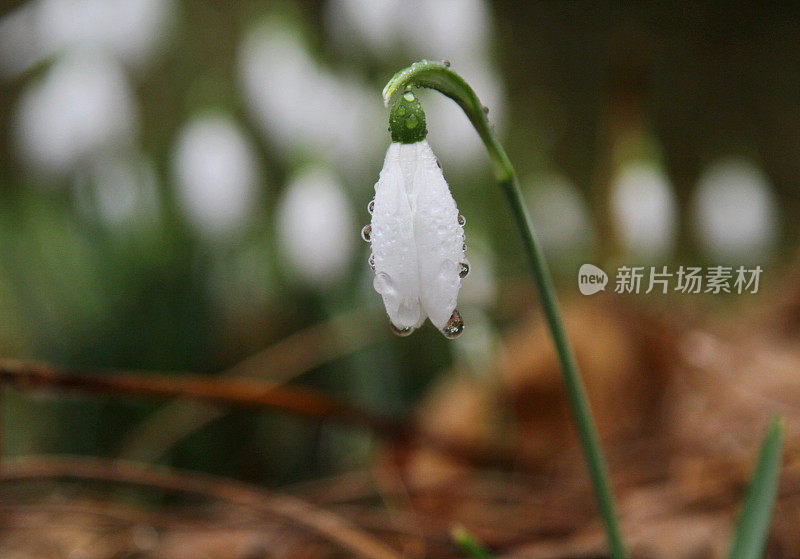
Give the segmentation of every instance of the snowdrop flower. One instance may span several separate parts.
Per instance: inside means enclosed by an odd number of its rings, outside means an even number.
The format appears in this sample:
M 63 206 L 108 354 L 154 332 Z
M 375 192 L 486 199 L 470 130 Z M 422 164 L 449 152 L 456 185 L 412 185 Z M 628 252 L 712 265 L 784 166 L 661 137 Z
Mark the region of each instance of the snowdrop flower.
M 288 263 L 297 277 L 310 286 L 323 288 L 341 280 L 347 272 L 354 248 L 352 233 L 356 228 L 355 220 L 342 184 L 330 168 L 323 166 L 312 166 L 304 169 L 292 178 L 278 204 L 276 210 L 277 232 L 279 245 Z
M 211 238 L 224 238 L 238 231 L 247 220 L 258 201 L 258 189 L 260 170 L 254 148 L 234 119 L 222 112 L 214 111 L 195 116 L 180 130 L 174 151 L 172 163 L 178 200 L 185 214 L 193 223 L 199 231 Z
M 158 53 L 174 23 L 177 11 L 175 3 L 167 0 L 30 0 L 0 19 L 0 75 L 15 77 L 28 70 L 35 64 L 54 56 L 77 49 L 102 52 L 129 66 L 141 69 Z
M 24 159 L 35 169 L 57 174 L 68 171 L 99 153 L 127 147 L 133 142 L 138 126 L 138 117 L 131 89 L 123 69 L 113 58 L 92 52 L 84 51 L 71 53 L 59 59 L 42 78 L 26 89 L 20 100 L 16 115 L 16 129 L 17 143 Z
M 611 207 L 615 228 L 622 244 L 625 249 L 637 256 L 651 259 L 668 256 L 674 248 L 677 232 L 677 204 L 672 186 L 663 170 L 657 165 L 641 161 L 635 161 L 623 167 L 611 187 Z
M 779 231 L 780 211 L 768 179 L 760 169 L 750 161 L 737 158 L 726 159 L 711 164 L 701 175 L 691 202 L 694 231 L 705 252 L 709 257 L 719 260 L 733 260 L 746 263 L 767 257 L 773 252 Z
M 359 170 L 359 162 L 370 160 L 380 129 L 377 125 L 382 120 L 380 103 L 355 79 L 333 73 L 317 61 L 300 37 L 300 30 L 287 28 L 285 21 L 268 21 L 252 28 L 246 35 L 239 52 L 238 69 L 239 77 L 249 112 L 260 128 L 285 157 L 299 161 L 310 159 L 320 160 L 346 174 Z M 319 123 L 330 117 L 331 100 L 347 99 L 347 103 L 336 103 L 337 126 L 320 127 Z
M 426 140 L 427 131 L 425 117 L 419 102 L 411 91 L 406 91 L 393 106 L 390 116 L 390 128 L 393 142 L 388 148 L 383 168 L 375 187 L 375 197 L 368 207 L 372 215 L 371 223 L 362 229 L 362 237 L 371 244 L 370 265 L 375 273 L 373 285 L 382 298 L 394 331 L 399 335 L 408 335 L 428 318 L 447 338 L 455 338 L 463 331 L 464 323 L 455 305 L 462 279 L 469 271 L 463 232 L 464 219 L 459 213 L 437 160 Z

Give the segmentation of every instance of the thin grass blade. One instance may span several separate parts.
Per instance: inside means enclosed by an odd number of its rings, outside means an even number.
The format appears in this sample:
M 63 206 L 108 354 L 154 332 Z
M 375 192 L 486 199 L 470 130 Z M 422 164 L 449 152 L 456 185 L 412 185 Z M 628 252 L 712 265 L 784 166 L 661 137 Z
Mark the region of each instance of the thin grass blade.
M 462 526 L 457 526 L 452 529 L 451 536 L 454 542 L 466 556 L 472 559 L 493 559 L 492 555 L 467 529 Z
M 729 559 L 758 559 L 762 557 L 769 532 L 777 492 L 782 454 L 783 422 L 781 418 L 777 418 L 772 421 L 763 440 L 755 470 L 747 494 L 729 555 Z

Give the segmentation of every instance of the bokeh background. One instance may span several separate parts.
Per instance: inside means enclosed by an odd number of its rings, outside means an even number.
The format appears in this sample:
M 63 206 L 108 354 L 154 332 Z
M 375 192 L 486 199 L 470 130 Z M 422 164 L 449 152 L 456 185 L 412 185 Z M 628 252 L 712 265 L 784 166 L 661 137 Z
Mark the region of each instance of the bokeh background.
M 420 92 L 433 145 L 466 221 L 468 256 L 473 267 L 458 299 L 466 333 L 452 343 L 429 325 L 407 338 L 393 337 L 367 267 L 368 246 L 358 236 L 389 139 L 380 90 L 395 71 L 420 58 L 447 60 L 477 90 L 515 165 L 566 305 L 579 298 L 575 279 L 579 265 L 589 261 L 611 272 L 619 265 L 759 265 L 764 269 L 756 295 L 597 295 L 601 310 L 578 300 L 577 331 L 605 370 L 626 362 L 631 338 L 644 354 L 657 345 L 644 334 L 653 315 L 684 332 L 712 316 L 733 327 L 745 312 L 781 317 L 780 325 L 793 324 L 794 305 L 771 306 L 793 288 L 800 213 L 800 15 L 787 6 L 772 9 L 745 3 L 649 3 L 621 6 L 599 3 L 361 0 L 308 1 L 28 0 L 0 6 L 0 355 L 86 369 L 255 376 L 279 380 L 400 416 L 413 415 L 432 398 L 446 407 L 434 423 L 456 422 L 470 440 L 486 433 L 480 419 L 458 413 L 473 385 L 496 385 L 498 375 L 517 396 L 520 361 L 533 370 L 546 341 L 515 354 L 537 330 L 538 306 L 510 217 L 479 139 L 458 107 L 437 93 Z M 267 411 L 239 410 L 214 413 L 162 400 L 32 393 L 7 387 L 2 398 L 2 456 L 49 454 L 118 457 L 214 474 L 277 488 L 373 467 L 384 448 L 369 431 Z M 548 379 L 546 390 L 514 400 L 541 420 L 562 400 Z M 566 420 L 556 410 L 549 441 L 537 441 L 532 456 L 571 438 Z M 477 410 L 491 410 L 491 423 L 513 422 L 513 404 L 478 401 Z M 647 394 L 663 385 L 636 362 L 630 367 Z M 635 416 L 632 431 L 666 432 L 668 426 Z M 616 393 L 618 407 L 646 408 L 639 395 Z M 773 331 L 761 321 L 749 332 Z M 707 350 L 707 338 L 690 338 Z

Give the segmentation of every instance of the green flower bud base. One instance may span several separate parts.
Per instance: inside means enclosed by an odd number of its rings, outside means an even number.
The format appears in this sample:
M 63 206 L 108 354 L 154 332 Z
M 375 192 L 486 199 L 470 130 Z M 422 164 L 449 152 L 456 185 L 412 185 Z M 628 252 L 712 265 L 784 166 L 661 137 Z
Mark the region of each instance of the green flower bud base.
M 406 90 L 403 94 L 399 96 L 391 108 L 389 120 L 392 141 L 407 144 L 416 143 L 425 139 L 427 135 L 426 120 L 425 114 L 418 99 L 410 90 Z

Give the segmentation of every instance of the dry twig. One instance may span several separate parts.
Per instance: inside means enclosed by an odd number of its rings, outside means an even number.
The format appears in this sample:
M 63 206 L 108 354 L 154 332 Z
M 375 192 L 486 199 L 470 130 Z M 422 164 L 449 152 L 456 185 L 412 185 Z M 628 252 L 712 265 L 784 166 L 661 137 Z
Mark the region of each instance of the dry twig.
M 294 415 L 320 420 L 328 419 L 368 429 L 380 436 L 398 442 L 428 446 L 459 460 L 478 466 L 507 468 L 527 466 L 525 461 L 511 449 L 502 447 L 480 447 L 457 440 L 446 439 L 424 431 L 413 420 L 383 415 L 335 399 L 310 389 L 287 386 L 278 386 L 270 382 L 249 378 L 219 378 L 188 374 L 173 375 L 113 370 L 97 371 L 59 368 L 41 363 L 5 360 L 0 362 L 0 382 L 22 390 L 60 390 L 90 393 L 108 397 L 157 398 L 183 398 L 217 405 L 276 410 Z

